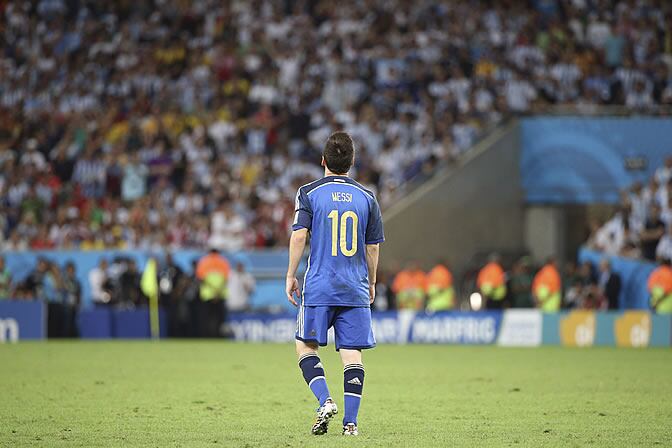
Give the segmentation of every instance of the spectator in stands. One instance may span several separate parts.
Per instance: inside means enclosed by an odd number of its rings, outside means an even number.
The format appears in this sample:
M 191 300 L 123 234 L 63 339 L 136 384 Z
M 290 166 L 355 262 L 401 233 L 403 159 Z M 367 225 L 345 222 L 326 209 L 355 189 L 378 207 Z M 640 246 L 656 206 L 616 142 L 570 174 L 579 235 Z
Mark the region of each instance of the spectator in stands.
M 216 211 L 212 214 L 211 229 L 212 233 L 209 242 L 211 246 L 221 250 L 232 252 L 242 249 L 244 242 L 243 233 L 246 226 L 244 221 L 240 215 L 234 213 L 232 205 L 228 202 L 222 201 Z
M 94 305 L 105 305 L 110 304 L 112 299 L 111 288 L 111 282 L 109 278 L 108 267 L 108 263 L 105 258 L 101 258 L 97 267 L 94 267 L 88 274 L 89 285 L 91 293 L 91 298 Z
M 85 149 L 83 153 L 79 156 L 74 168 L 72 179 L 75 184 L 79 186 L 84 197 L 89 199 L 94 198 L 98 198 L 102 196 L 105 190 L 106 174 L 106 167 L 105 163 L 101 158 L 101 154 L 92 141 L 90 146 Z
M 245 311 L 250 309 L 250 296 L 254 291 L 256 286 L 254 278 L 250 273 L 245 270 L 245 266 L 241 262 L 237 262 L 234 271 L 231 271 L 228 284 L 229 294 L 227 301 L 228 310 L 232 312 L 238 312 Z
M 654 177 L 658 184 L 659 185 L 667 185 L 672 179 L 672 156 L 665 158 L 664 165 L 656 169 Z
M 672 196 L 668 196 L 667 203 L 663 205 L 661 213 L 661 219 L 664 223 L 666 227 L 666 229 L 670 227 L 672 224 Z
M 656 257 L 656 249 L 659 242 L 665 233 L 665 223 L 660 219 L 661 210 L 660 205 L 654 204 L 650 209 L 650 213 L 647 219 L 643 230 L 640 235 L 641 244 L 643 257 L 648 260 L 654 261 Z
M 666 231 L 662 238 L 660 239 L 656 248 L 656 259 L 659 263 L 666 259 L 668 260 L 672 260 L 672 226 L 668 226 Z
M 625 241 L 626 226 L 629 228 L 629 211 L 628 207 L 622 207 L 620 211 L 610 220 L 604 224 L 591 235 L 590 244 L 596 249 L 610 255 L 618 255 L 623 248 Z
M 630 201 L 632 213 L 629 221 L 632 222 L 634 228 L 640 230 L 642 229 L 646 220 L 648 208 L 650 204 L 647 200 L 644 194 L 644 188 L 641 182 L 636 182 L 631 188 L 627 199 Z
M 507 81 L 504 87 L 507 105 L 509 110 L 515 113 L 521 113 L 530 111 L 532 101 L 536 99 L 537 95 L 537 91 L 529 81 L 522 78 L 518 71 L 512 71 L 512 78 Z
M 659 189 L 659 185 L 656 174 L 650 177 L 649 182 L 643 189 L 641 195 L 645 205 L 645 213 L 651 205 L 656 199 L 656 196 Z M 645 220 L 645 214 L 643 220 Z
M 560 311 L 562 303 L 562 289 L 560 273 L 558 272 L 556 261 L 554 257 L 550 257 L 545 264 L 537 273 L 534 278 L 532 285 L 532 292 L 538 308 L 545 312 L 551 313 Z
M 631 258 L 643 258 L 651 260 L 669 255 L 672 249 L 668 247 L 669 236 L 665 230 L 669 230 L 672 218 L 672 157 L 668 157 L 665 161 L 664 165 L 658 168 L 645 187 L 639 183 L 635 183 L 623 198 L 621 206 L 616 214 L 602 226 L 597 226 L 593 220 L 590 224 L 590 236 L 586 244 L 590 247 L 603 252 L 608 255 L 618 255 Z
M 623 224 L 623 232 L 621 248 L 617 254 L 621 256 L 638 258 L 641 257 L 641 252 L 638 248 L 639 240 L 639 234 L 641 233 L 633 229 L 629 223 L 629 221 L 625 221 Z
M 618 273 L 613 272 L 610 261 L 604 257 L 600 262 L 599 269 L 600 272 L 597 285 L 600 295 L 606 299 L 604 302 L 608 310 L 615 310 L 619 309 L 619 298 L 621 290 L 621 279 Z
M 623 56 L 626 44 L 626 39 L 623 32 L 619 28 L 617 23 L 613 22 L 611 25 L 611 29 L 609 34 L 604 42 L 605 60 L 608 67 L 613 68 L 621 66 L 623 60 Z
M 8 299 L 11 298 L 13 291 L 12 277 L 6 264 L 4 257 L 0 255 L 0 300 Z
M 489 261 L 479 272 L 477 277 L 476 284 L 481 294 L 486 309 L 503 309 L 507 293 L 506 286 L 506 275 L 501 263 L 500 258 L 498 254 L 490 254 Z
M 149 173 L 148 167 L 141 162 L 138 152 L 131 152 L 129 156 L 123 158 L 122 163 L 123 175 L 121 183 L 121 198 L 128 203 L 140 199 L 145 195 L 147 186 L 147 177 Z
M 534 308 L 534 303 L 531 293 L 531 289 L 533 277 L 531 271 L 530 260 L 528 256 L 523 256 L 513 265 L 509 281 L 509 291 L 511 298 L 511 306 L 514 308 Z
M 588 224 L 588 228 L 589 234 L 586 244 L 589 248 L 600 251 L 602 251 L 606 243 L 607 232 L 604 229 L 604 222 L 597 219 L 591 219 Z
M 669 203 L 670 199 L 672 199 L 672 181 L 669 181 L 665 184 L 661 185 L 656 194 L 656 203 L 661 209 L 661 218 L 662 216 L 662 211 L 666 211 L 665 210 Z

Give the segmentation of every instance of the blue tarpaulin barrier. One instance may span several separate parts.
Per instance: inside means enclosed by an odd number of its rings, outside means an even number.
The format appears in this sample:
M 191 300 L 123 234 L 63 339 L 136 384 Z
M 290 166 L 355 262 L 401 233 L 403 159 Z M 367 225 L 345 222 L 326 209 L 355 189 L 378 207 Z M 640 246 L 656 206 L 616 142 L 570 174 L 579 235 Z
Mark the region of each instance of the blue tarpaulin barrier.
M 656 264 L 648 262 L 619 257 L 606 257 L 610 260 L 613 271 L 620 275 L 622 284 L 619 299 L 619 304 L 621 309 L 636 309 L 647 310 L 650 308 L 649 301 L 649 294 L 647 290 L 647 284 L 650 274 L 656 269 Z M 585 248 L 582 248 L 579 252 L 579 262 L 589 262 L 596 268 L 601 260 L 606 256 L 603 253 Z
M 100 307 L 84 310 L 79 313 L 79 325 L 81 339 L 108 339 L 112 338 L 133 339 L 137 339 L 150 338 L 151 336 L 148 308 L 142 308 L 130 310 L 115 310 L 110 308 Z M 160 325 L 160 337 L 167 337 L 167 317 L 165 312 L 162 308 L 159 313 Z
M 85 309 L 91 306 L 91 295 L 88 277 L 90 271 L 98 265 L 101 259 L 106 258 L 108 262 L 117 257 L 131 258 L 135 260 L 139 269 L 143 269 L 150 255 L 156 256 L 159 260 L 163 260 L 163 253 L 157 254 L 137 250 L 129 251 L 108 250 L 104 251 L 32 251 L 8 252 L 2 253 L 6 260 L 7 266 L 15 281 L 23 281 L 35 268 L 39 257 L 43 257 L 62 267 L 67 261 L 72 261 L 76 267 L 77 277 L 82 287 L 82 304 Z M 288 251 L 284 249 L 271 250 L 247 251 L 228 254 L 223 254 L 233 266 L 239 262 L 243 264 L 248 272 L 257 277 L 258 288 L 250 299 L 251 304 L 256 307 L 273 305 L 287 307 L 291 307 L 285 299 L 284 290 L 284 278 L 288 257 Z M 192 273 L 192 262 L 203 256 L 206 252 L 195 250 L 178 250 L 171 253 L 176 264 L 187 273 Z
M 4 341 L 27 340 L 38 340 L 46 337 L 47 321 L 47 313 L 45 304 L 38 301 L 24 301 L 0 300 L 0 342 Z

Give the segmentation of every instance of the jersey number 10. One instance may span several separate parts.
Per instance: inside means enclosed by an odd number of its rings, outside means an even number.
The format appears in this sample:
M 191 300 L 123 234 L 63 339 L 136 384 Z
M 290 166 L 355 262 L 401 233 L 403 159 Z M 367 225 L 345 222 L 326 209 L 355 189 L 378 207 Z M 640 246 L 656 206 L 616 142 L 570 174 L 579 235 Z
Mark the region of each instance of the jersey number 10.
M 340 217 L 340 239 L 339 236 L 339 215 L 338 210 L 332 210 L 327 217 L 331 220 L 332 238 L 331 255 L 335 257 L 338 253 L 338 246 L 342 254 L 348 257 L 351 257 L 355 255 L 357 251 L 357 237 L 358 217 L 356 213 L 352 211 L 345 211 Z M 350 218 L 352 221 L 352 242 L 350 250 L 347 246 L 347 223 Z

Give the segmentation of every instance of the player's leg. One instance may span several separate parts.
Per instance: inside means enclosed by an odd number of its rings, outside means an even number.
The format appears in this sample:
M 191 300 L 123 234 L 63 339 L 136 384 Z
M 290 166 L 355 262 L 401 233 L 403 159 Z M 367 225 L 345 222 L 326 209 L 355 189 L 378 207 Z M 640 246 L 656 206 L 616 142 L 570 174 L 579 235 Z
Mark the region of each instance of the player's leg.
M 343 424 L 344 428 L 343 435 L 358 435 L 357 420 L 363 389 L 365 372 L 362 360 L 362 354 L 360 350 L 340 348 L 339 352 L 344 366 L 344 413 Z
M 327 333 L 329 326 L 330 316 L 329 307 L 307 307 L 301 306 L 297 317 L 296 344 L 296 351 L 299 363 L 304 379 L 319 402 L 316 419 L 311 429 L 312 434 L 319 435 L 327 433 L 329 420 L 339 411 L 330 396 L 326 381 L 325 372 L 318 354 L 319 345 L 327 345 Z
M 358 308 L 344 308 L 339 312 L 334 321 L 334 325 L 337 349 L 340 354 L 344 368 L 344 416 L 343 420 L 344 430 L 343 435 L 357 435 L 357 420 L 363 389 L 365 375 L 361 350 L 375 347 L 375 339 L 373 335 L 370 310 L 367 306 Z
M 304 379 L 315 396 L 321 406 L 329 399 L 331 398 L 326 381 L 325 373 L 320 359 L 318 353 L 318 342 L 306 342 L 296 339 L 296 352 L 298 357 L 299 367 L 301 369 Z

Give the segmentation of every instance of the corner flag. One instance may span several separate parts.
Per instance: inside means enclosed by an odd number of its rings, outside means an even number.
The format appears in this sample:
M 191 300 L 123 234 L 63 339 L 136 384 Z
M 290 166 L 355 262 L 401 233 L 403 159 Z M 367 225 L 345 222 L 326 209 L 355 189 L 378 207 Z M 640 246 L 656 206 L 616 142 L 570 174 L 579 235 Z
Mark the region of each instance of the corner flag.
M 159 298 L 159 289 L 157 275 L 157 264 L 155 258 L 150 258 L 147 263 L 143 272 L 140 284 L 142 292 L 149 298 L 149 305 L 150 325 L 151 335 L 153 339 L 158 339 L 160 335 L 158 302 Z

